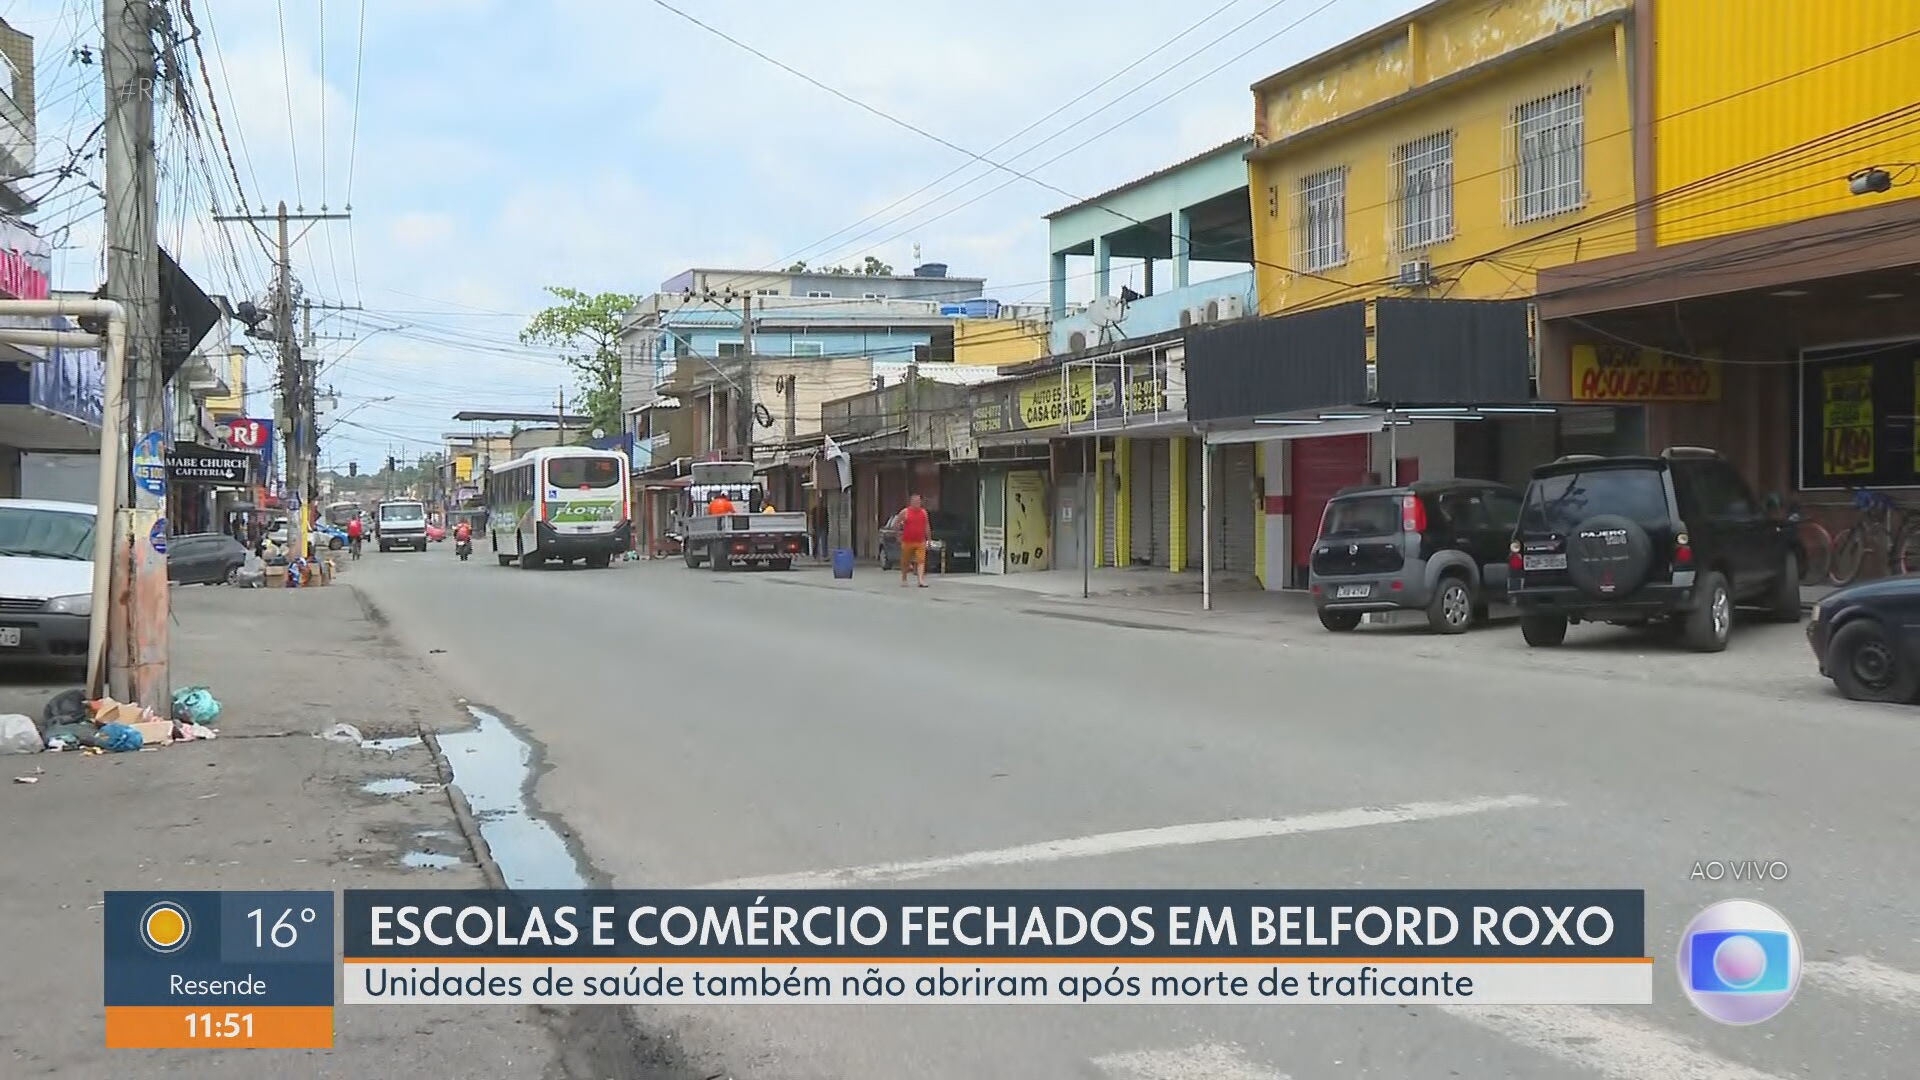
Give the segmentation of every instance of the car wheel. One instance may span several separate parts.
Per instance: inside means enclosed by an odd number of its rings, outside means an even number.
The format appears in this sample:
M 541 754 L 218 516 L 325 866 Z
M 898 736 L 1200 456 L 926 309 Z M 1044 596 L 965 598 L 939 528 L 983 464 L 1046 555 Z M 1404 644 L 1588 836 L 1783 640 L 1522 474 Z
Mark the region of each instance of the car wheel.
M 1337 632 L 1345 632 L 1353 630 L 1361 623 L 1361 613 L 1344 611 L 1321 610 L 1318 614 L 1323 627 L 1330 631 Z
M 1526 615 L 1521 618 L 1520 623 L 1523 638 L 1528 645 L 1534 647 L 1553 647 L 1561 645 L 1564 641 L 1568 630 L 1568 622 L 1565 617 L 1552 615 Z
M 1437 632 L 1451 634 L 1463 633 L 1468 630 L 1473 620 L 1473 605 L 1471 593 L 1466 582 L 1457 577 L 1448 576 L 1441 579 L 1434 595 L 1427 608 L 1427 616 L 1430 628 Z
M 1726 648 L 1730 635 L 1733 616 L 1732 596 L 1725 577 L 1717 572 L 1709 571 L 1702 574 L 1695 592 L 1696 606 L 1686 614 L 1683 636 L 1688 647 L 1699 652 L 1719 652 Z
M 1785 556 L 1780 578 L 1776 583 L 1772 602 L 1770 606 L 1770 616 L 1775 621 L 1785 623 L 1798 623 L 1801 615 L 1800 580 L 1800 560 L 1796 553 L 1788 552 Z
M 1826 667 L 1836 685 L 1846 697 L 1854 700 L 1891 703 L 1911 703 L 1920 693 L 1920 677 L 1889 640 L 1881 624 L 1865 618 L 1848 623 L 1836 633 L 1829 647 Z
M 225 583 L 231 586 L 237 586 L 242 568 L 240 565 L 233 565 L 228 568 L 225 577 Z

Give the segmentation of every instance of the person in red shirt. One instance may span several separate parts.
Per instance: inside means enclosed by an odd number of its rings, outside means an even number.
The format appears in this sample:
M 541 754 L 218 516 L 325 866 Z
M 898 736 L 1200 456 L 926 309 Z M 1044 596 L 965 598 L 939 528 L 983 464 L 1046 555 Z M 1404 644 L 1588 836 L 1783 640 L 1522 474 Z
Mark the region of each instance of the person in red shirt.
M 901 586 L 905 587 L 908 582 L 908 573 L 910 568 L 917 570 L 918 587 L 926 588 L 926 551 L 930 533 L 929 520 L 920 495 L 916 494 L 911 496 L 907 507 L 901 512 L 900 533 L 901 557 Z
M 358 558 L 361 552 L 363 533 L 363 525 L 360 516 L 356 516 L 348 522 L 346 529 L 350 548 L 350 553 L 353 558 Z

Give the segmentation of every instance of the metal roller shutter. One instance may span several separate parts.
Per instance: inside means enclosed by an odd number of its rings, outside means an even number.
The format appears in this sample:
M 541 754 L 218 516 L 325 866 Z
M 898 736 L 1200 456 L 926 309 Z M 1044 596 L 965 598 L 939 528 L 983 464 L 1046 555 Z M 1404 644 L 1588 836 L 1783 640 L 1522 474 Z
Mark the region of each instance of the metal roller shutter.
M 1153 446 L 1156 440 L 1137 438 L 1130 441 L 1128 471 L 1129 499 L 1129 565 L 1152 565 L 1156 534 L 1153 519 L 1153 471 L 1152 464 Z
M 1255 475 L 1255 450 L 1252 444 L 1241 443 L 1218 447 L 1215 452 L 1216 480 L 1214 500 L 1218 525 L 1216 535 L 1216 568 L 1223 572 L 1241 575 L 1254 575 L 1256 515 L 1253 496 Z
M 1099 479 L 1102 521 L 1102 551 L 1101 564 L 1105 566 L 1118 566 L 1117 535 L 1119 488 L 1118 461 L 1110 460 L 1101 463 Z
M 1203 561 L 1203 499 L 1202 480 L 1205 455 L 1204 448 L 1198 440 L 1188 440 L 1186 450 L 1184 491 L 1186 532 L 1185 569 L 1201 570 Z
M 1171 459 L 1170 442 L 1166 439 L 1155 439 L 1151 441 L 1150 485 L 1150 526 L 1151 546 L 1147 565 L 1168 569 L 1171 549 Z

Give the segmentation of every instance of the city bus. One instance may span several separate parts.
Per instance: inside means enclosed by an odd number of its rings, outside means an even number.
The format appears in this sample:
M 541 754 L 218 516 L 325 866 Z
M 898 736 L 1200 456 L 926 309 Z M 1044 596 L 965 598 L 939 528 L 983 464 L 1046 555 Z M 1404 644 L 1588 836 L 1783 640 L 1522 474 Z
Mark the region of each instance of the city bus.
M 490 470 L 486 482 L 487 530 L 491 547 L 500 565 L 534 569 L 550 561 L 569 563 L 578 560 L 593 568 L 605 568 L 631 545 L 630 492 L 631 478 L 626 455 L 619 451 L 574 447 L 538 448 Z

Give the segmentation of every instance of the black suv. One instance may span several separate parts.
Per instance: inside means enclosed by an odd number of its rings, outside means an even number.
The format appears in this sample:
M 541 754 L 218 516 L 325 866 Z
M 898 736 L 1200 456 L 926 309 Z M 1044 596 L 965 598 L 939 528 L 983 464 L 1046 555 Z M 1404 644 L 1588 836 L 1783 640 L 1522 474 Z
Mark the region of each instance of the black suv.
M 1355 629 L 1365 613 L 1401 609 L 1424 610 L 1433 630 L 1457 634 L 1485 615 L 1489 601 L 1505 599 L 1509 547 L 1521 503 L 1519 490 L 1490 480 L 1450 479 L 1344 490 L 1328 502 L 1310 561 L 1309 587 L 1321 622 L 1330 631 Z
M 1726 648 L 1735 604 L 1759 605 L 1778 621 L 1799 621 L 1799 580 L 1804 557 L 1792 525 L 1769 519 L 1736 469 L 1717 452 L 1699 448 L 1672 448 L 1657 457 L 1573 455 L 1534 469 L 1510 552 L 1509 595 L 1520 610 L 1523 635 L 1529 646 L 1553 646 L 1563 642 L 1569 623 L 1589 620 L 1637 626 L 1657 622 L 1678 626 L 1686 645 L 1703 652 Z

